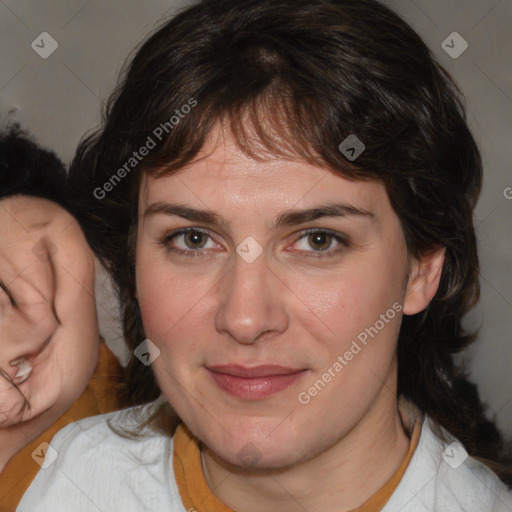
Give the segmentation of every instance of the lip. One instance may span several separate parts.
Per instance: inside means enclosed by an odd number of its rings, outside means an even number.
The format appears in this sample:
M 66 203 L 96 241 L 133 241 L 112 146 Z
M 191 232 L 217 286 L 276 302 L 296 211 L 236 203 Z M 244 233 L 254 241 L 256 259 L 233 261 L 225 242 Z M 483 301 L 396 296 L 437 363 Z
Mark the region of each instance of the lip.
M 292 385 L 296 382 L 304 377 L 308 370 L 306 369 L 298 369 L 274 365 L 264 365 L 249 367 L 238 365 L 214 365 L 206 368 L 213 380 L 220 389 L 235 397 L 250 400 L 255 400 L 262 399 L 284 390 Z

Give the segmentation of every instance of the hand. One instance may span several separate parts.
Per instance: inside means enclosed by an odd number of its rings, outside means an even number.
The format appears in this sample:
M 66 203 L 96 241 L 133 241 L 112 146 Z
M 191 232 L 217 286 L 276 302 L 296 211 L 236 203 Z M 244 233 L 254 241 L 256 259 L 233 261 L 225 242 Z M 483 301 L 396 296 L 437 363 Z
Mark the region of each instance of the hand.
M 5 244 L 11 238 L 0 233 L 0 341 L 1 345 L 0 368 L 2 379 L 0 379 L 0 426 L 7 421 L 15 422 L 21 415 L 26 405 L 26 398 L 18 386 L 30 377 L 32 370 L 31 360 L 45 348 L 58 326 L 58 320 L 53 307 L 56 287 L 56 275 L 51 253 L 52 242 L 43 237 L 34 243 L 38 236 L 37 232 L 31 236 L 17 237 L 18 243 Z M 32 250 L 34 246 L 40 251 Z
M 58 418 L 83 392 L 97 364 L 99 337 L 94 296 L 94 258 L 77 222 L 66 210 L 47 200 L 25 196 L 14 196 L 0 201 L 0 370 L 0 428 L 44 416 L 45 423 Z

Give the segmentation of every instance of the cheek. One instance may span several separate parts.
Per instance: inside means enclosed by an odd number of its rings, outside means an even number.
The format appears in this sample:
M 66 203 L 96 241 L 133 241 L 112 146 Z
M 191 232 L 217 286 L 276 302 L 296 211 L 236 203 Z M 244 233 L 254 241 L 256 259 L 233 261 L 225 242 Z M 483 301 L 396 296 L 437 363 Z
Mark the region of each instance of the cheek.
M 180 339 L 180 346 L 188 345 L 188 340 L 195 340 L 196 334 L 204 324 L 205 306 L 208 300 L 208 293 L 214 282 L 200 275 L 192 276 L 186 273 L 172 272 L 166 270 L 166 266 L 154 262 L 145 264 L 141 258 L 140 264 L 137 268 L 137 294 L 146 336 L 163 350 L 169 351 L 173 349 L 169 340 Z
M 145 334 L 159 349 L 160 354 L 152 364 L 152 369 L 160 387 L 174 408 L 185 416 L 190 408 L 189 393 L 197 397 L 199 393 L 196 389 L 196 371 L 204 364 L 205 346 L 214 334 L 212 329 L 213 317 L 207 297 L 211 284 L 204 282 L 209 280 L 199 276 L 194 278 L 187 274 L 180 276 L 179 272 L 169 272 L 151 264 L 139 266 L 137 284 L 138 298 Z M 188 393 L 183 393 L 184 387 Z
M 397 268 L 389 264 L 377 266 L 361 261 L 354 267 L 341 269 L 336 274 L 314 279 L 305 274 L 299 278 L 295 277 L 290 287 L 295 297 L 295 315 L 305 329 L 317 340 L 322 340 L 337 349 L 342 349 L 367 328 L 374 325 L 394 304 L 403 302 L 402 278 Z M 394 316 L 385 324 L 396 324 L 395 313 L 393 309 L 390 316 Z

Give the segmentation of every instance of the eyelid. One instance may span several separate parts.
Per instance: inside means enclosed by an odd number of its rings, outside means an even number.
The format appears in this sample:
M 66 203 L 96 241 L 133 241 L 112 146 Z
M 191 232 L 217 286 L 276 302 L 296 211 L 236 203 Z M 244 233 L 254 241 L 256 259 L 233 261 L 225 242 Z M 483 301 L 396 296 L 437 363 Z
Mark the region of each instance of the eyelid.
M 349 239 L 346 235 L 330 229 L 324 228 L 306 228 L 308 229 L 301 230 L 292 245 L 294 245 L 307 236 L 318 233 L 327 234 L 337 241 L 340 247 L 319 251 L 312 250 L 310 251 L 298 250 L 298 251 L 308 256 L 319 257 L 327 257 L 335 254 L 348 247 L 350 243 Z
M 175 230 L 168 230 L 164 236 L 167 240 L 172 238 L 188 232 L 197 232 L 205 234 L 209 236 L 214 239 L 211 231 L 206 228 L 191 226 L 186 226 L 188 227 L 179 228 Z
M 292 245 L 294 245 L 307 236 L 318 233 L 326 234 L 332 237 L 339 245 L 337 247 L 321 251 L 315 250 L 308 251 L 300 250 L 295 251 L 307 256 L 318 257 L 327 257 L 335 255 L 350 245 L 350 241 L 347 236 L 331 229 L 325 228 L 308 228 L 302 230 L 295 234 L 296 235 Z M 209 237 L 215 244 L 222 245 L 216 239 L 208 228 L 189 226 L 188 227 L 180 228 L 174 231 L 170 231 L 166 233 L 160 243 L 171 251 L 181 255 L 189 256 L 187 255 L 199 256 L 207 254 L 213 249 L 204 249 L 200 248 L 187 250 L 176 247 L 169 248 L 170 241 L 189 232 L 197 232 L 202 233 Z M 287 248 L 286 252 L 295 252 Z
M 160 242 L 163 245 L 169 249 L 169 243 L 174 239 L 189 232 L 194 232 L 201 233 L 209 237 L 212 241 L 218 245 L 222 245 L 216 239 L 208 229 L 198 227 L 190 226 L 188 227 L 180 228 L 174 231 L 170 231 L 165 234 Z M 213 250 L 211 249 L 204 249 L 200 248 L 196 249 L 181 249 L 177 247 L 173 247 L 171 250 L 179 254 L 189 254 L 200 255 L 204 253 Z

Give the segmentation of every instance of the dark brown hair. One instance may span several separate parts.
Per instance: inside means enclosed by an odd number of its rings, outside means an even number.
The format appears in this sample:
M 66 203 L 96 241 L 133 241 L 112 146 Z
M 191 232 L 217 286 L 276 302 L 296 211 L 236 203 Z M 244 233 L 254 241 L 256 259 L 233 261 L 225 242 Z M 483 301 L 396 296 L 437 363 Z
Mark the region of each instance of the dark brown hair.
M 475 389 L 453 358 L 473 340 L 461 327 L 461 318 L 478 300 L 478 260 L 472 216 L 481 186 L 482 168 L 479 152 L 467 125 L 459 90 L 419 37 L 403 20 L 378 2 L 371 0 L 205 0 L 187 9 L 158 29 L 138 50 L 107 105 L 102 129 L 81 142 L 71 168 L 70 183 L 75 212 L 97 256 L 112 274 L 122 304 L 124 335 L 132 351 L 145 337 L 134 289 L 138 192 L 142 170 L 152 175 L 169 174 L 195 159 L 216 123 L 226 122 L 241 149 L 254 158 L 264 159 L 272 156 L 306 161 L 355 180 L 379 180 L 384 184 L 403 229 L 409 254 L 417 257 L 439 246 L 446 247 L 446 257 L 438 292 L 427 309 L 418 315 L 404 316 L 398 342 L 398 390 L 464 444 L 469 454 L 482 459 L 505 480 L 510 479 L 504 464 L 502 435 L 487 417 Z M 151 370 L 132 357 L 128 367 L 127 404 L 140 404 L 155 399 L 160 393 Z M 355 134 L 367 148 L 356 160 L 350 162 L 337 147 L 349 134 Z M 135 158 L 133 151 L 155 144 L 145 157 Z
M 26 195 L 44 198 L 58 204 L 62 207 L 68 209 L 67 197 L 65 192 L 66 172 L 64 165 L 52 151 L 43 148 L 31 139 L 28 133 L 21 130 L 18 125 L 14 125 L 5 131 L 0 133 L 0 200 L 15 195 Z

